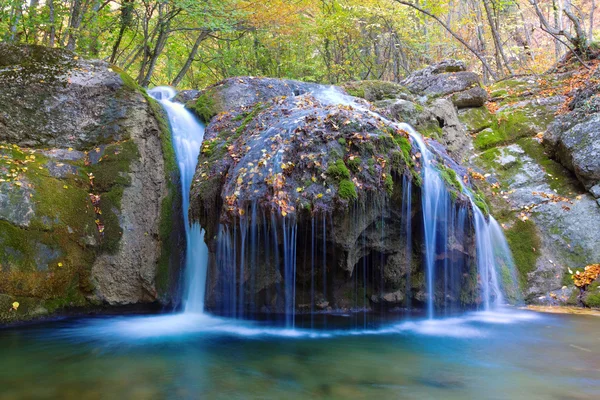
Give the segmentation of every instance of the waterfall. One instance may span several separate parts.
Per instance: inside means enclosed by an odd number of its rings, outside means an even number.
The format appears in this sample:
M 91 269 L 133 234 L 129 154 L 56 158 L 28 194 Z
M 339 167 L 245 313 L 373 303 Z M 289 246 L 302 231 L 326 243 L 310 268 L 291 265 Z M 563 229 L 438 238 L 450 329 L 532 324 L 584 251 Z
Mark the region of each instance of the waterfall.
M 167 113 L 172 133 L 172 138 L 181 178 L 182 206 L 185 229 L 186 243 L 184 309 L 186 313 L 202 313 L 204 309 L 204 304 L 208 250 L 204 240 L 204 232 L 198 223 L 190 223 L 188 214 L 189 206 L 190 190 L 197 163 L 200 150 L 204 135 L 204 127 L 183 104 L 172 101 L 177 91 L 168 87 L 157 87 L 148 91 L 149 95 L 158 101 Z
M 408 133 L 412 141 L 419 147 L 422 166 L 422 208 L 425 248 L 424 254 L 427 285 L 427 314 L 430 319 L 435 316 L 435 285 L 436 255 L 440 251 L 444 251 L 451 232 L 457 228 L 453 225 L 456 219 L 452 208 L 452 200 L 436 166 L 437 161 L 421 135 L 406 123 L 395 123 L 370 110 L 332 86 L 327 89 L 314 94 L 324 103 L 351 106 L 369 113 L 379 119 Z M 481 295 L 485 311 L 502 304 L 504 300 L 501 288 L 502 284 L 498 278 L 498 270 L 507 269 L 513 283 L 516 282 L 515 266 L 509 246 L 498 222 L 491 215 L 487 218 L 475 203 L 472 192 L 463 186 L 463 192 L 470 199 L 473 216 L 476 242 L 477 268 L 481 282 Z M 444 264 L 444 291 L 447 286 L 448 265 Z M 464 216 L 461 211 L 458 226 L 463 227 L 460 223 Z
M 463 186 L 463 193 L 469 197 L 473 214 L 476 244 L 477 267 L 481 282 L 481 293 L 484 310 L 488 310 L 503 303 L 503 297 L 500 283 L 498 277 L 498 271 L 502 268 L 508 268 L 514 277 L 514 263 L 505 237 L 498 223 L 490 214 L 487 220 L 484 214 L 474 201 L 473 194 Z M 433 318 L 434 314 L 433 297 L 436 245 L 439 229 L 437 225 L 439 220 L 446 220 L 448 212 L 446 205 L 450 202 L 450 198 L 433 160 L 433 155 L 420 135 L 409 125 L 401 124 L 402 129 L 408 132 L 417 144 L 422 155 L 423 171 L 423 193 L 422 200 L 426 250 L 425 257 L 427 273 L 428 295 L 428 317 Z M 442 232 L 447 234 L 448 230 L 447 223 Z
M 327 308 L 336 265 L 328 265 L 328 258 L 335 257 L 334 249 L 328 249 L 330 215 L 313 216 L 308 226 L 300 228 L 294 215 L 281 217 L 261 209 L 254 199 L 232 225 L 221 225 L 217 231 L 215 261 L 216 289 L 220 294 L 215 311 L 234 318 L 245 318 L 258 312 L 272 313 L 290 328 L 296 328 L 296 307 L 305 307 L 310 314 L 310 326 L 315 327 L 314 313 Z M 471 201 L 470 207 L 456 204 L 440 172 L 439 152 L 431 146 L 410 125 L 394 123 L 371 111 L 362 103 L 333 89 L 313 93 L 323 104 L 351 106 L 366 112 L 394 127 L 407 133 L 413 145 L 418 148 L 417 161 L 422 166 L 421 205 L 420 222 L 413 220 L 413 182 L 408 176 L 403 176 L 402 189 L 401 231 L 407 246 L 406 265 L 412 265 L 412 250 L 413 230 L 422 226 L 424 247 L 422 252 L 427 316 L 431 319 L 438 316 L 440 306 L 447 312 L 458 305 L 456 294 L 462 279 L 461 269 L 469 263 L 470 257 L 452 251 L 452 245 L 469 242 L 469 229 L 475 229 L 476 260 L 482 308 L 488 310 L 502 303 L 504 299 L 501 289 L 507 289 L 499 277 L 499 271 L 505 278 L 507 268 L 513 282 L 515 278 L 512 257 L 500 225 L 490 216 L 486 216 L 477 206 L 471 190 L 463 186 L 462 191 Z M 187 247 L 186 251 L 184 309 L 186 313 L 203 313 L 207 281 L 208 250 L 204 240 L 204 233 L 199 223 L 190 223 L 188 214 L 190 190 L 205 129 L 183 105 L 172 101 L 176 93 L 173 89 L 160 87 L 148 92 L 159 101 L 167 113 L 172 130 L 173 141 L 181 175 L 184 217 Z M 386 261 L 381 253 L 368 260 L 364 255 L 354 272 L 355 307 L 367 308 L 368 282 L 381 282 L 380 295 L 384 295 L 383 269 Z M 310 290 L 306 296 L 297 286 L 298 274 L 310 267 L 310 277 L 304 284 Z M 407 310 L 411 307 L 412 280 L 409 266 L 405 286 Z M 381 209 L 381 226 L 385 225 L 384 212 L 387 202 Z M 299 247 L 303 255 L 298 255 L 298 242 L 303 240 L 306 247 Z M 362 210 L 354 207 L 355 220 Z M 374 266 L 378 266 L 380 275 L 376 279 Z M 265 299 L 271 299 L 270 306 L 264 307 Z M 365 236 L 357 246 L 365 247 Z M 361 325 L 367 329 L 366 314 Z

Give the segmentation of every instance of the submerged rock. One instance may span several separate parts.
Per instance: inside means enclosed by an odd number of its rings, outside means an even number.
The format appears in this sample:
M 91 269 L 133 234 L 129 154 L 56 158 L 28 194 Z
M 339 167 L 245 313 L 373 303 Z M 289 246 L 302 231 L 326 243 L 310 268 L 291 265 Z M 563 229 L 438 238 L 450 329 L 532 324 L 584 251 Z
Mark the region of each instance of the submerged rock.
M 0 294 L 24 305 L 10 313 L 0 313 L 0 321 L 33 318 L 43 309 L 46 314 L 68 306 L 112 305 L 175 300 L 176 294 L 168 291 L 169 279 L 176 279 L 179 252 L 175 251 L 171 257 L 166 248 L 180 246 L 178 235 L 159 230 L 170 226 L 178 213 L 177 189 L 178 177 L 170 143 L 170 134 L 158 105 L 150 101 L 128 76 L 105 62 L 83 60 L 71 52 L 34 46 L 0 45 Z

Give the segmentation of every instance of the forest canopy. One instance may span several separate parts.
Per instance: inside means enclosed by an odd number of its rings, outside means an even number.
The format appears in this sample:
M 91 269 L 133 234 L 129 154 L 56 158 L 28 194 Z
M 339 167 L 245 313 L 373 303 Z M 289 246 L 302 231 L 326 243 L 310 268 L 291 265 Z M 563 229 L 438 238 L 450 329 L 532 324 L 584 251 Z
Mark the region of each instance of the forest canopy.
M 375 79 L 398 81 L 417 68 L 448 58 L 463 59 L 488 82 L 511 75 L 544 72 L 569 54 L 583 63 L 597 54 L 594 36 L 597 9 L 595 0 L 259 0 L 3 0 L 0 7 L 0 34 L 5 42 L 35 44 L 68 49 L 86 57 L 105 59 L 125 70 L 143 86 L 167 84 L 182 88 L 201 88 L 227 77 L 239 75 L 266 76 L 334 84 L 346 81 Z

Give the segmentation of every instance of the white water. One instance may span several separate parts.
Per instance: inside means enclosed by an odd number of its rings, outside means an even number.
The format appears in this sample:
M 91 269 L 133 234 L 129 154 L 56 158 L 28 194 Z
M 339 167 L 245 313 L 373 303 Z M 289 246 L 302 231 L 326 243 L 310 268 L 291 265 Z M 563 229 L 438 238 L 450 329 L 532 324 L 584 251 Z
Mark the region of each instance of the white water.
M 328 89 L 315 94 L 324 104 L 350 106 L 365 111 L 389 124 L 407 132 L 420 151 L 423 168 L 422 201 L 424 229 L 426 275 L 428 291 L 427 296 L 427 314 L 430 320 L 434 317 L 435 267 L 436 250 L 438 246 L 439 229 L 444 228 L 447 235 L 448 226 L 437 226 L 440 220 L 447 220 L 448 215 L 447 206 L 450 201 L 448 192 L 438 170 L 435 166 L 435 157 L 426 144 L 422 136 L 409 125 L 404 123 L 395 123 L 371 111 L 351 97 L 344 94 L 332 86 Z M 498 276 L 499 268 L 508 268 L 512 281 L 516 281 L 514 262 L 506 239 L 498 222 L 490 215 L 487 220 L 482 211 L 476 206 L 471 192 L 463 186 L 463 191 L 470 199 L 473 212 L 476 238 L 477 266 L 480 277 L 482 297 L 485 312 L 502 305 L 504 300 Z
M 190 224 L 188 212 L 189 206 L 190 190 L 197 163 L 200 150 L 204 136 L 204 127 L 183 104 L 172 101 L 176 94 L 175 90 L 169 87 L 157 87 L 148 91 L 149 95 L 158 100 L 167 113 L 171 128 L 173 142 L 181 178 L 182 194 L 182 206 L 186 238 L 185 288 L 184 297 L 184 309 L 186 313 L 202 313 L 204 309 L 204 304 L 208 250 L 204 240 L 204 232 L 198 223 Z

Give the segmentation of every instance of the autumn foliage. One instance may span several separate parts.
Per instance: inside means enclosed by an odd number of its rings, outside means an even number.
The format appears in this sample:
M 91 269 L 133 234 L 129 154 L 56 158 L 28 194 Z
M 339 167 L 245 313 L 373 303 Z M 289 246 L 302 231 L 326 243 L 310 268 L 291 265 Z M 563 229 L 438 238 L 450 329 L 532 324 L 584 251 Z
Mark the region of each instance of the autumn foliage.
M 575 286 L 585 290 L 587 286 L 596 280 L 600 275 L 600 264 L 595 264 L 586 266 L 583 272 L 577 271 L 571 275 Z

